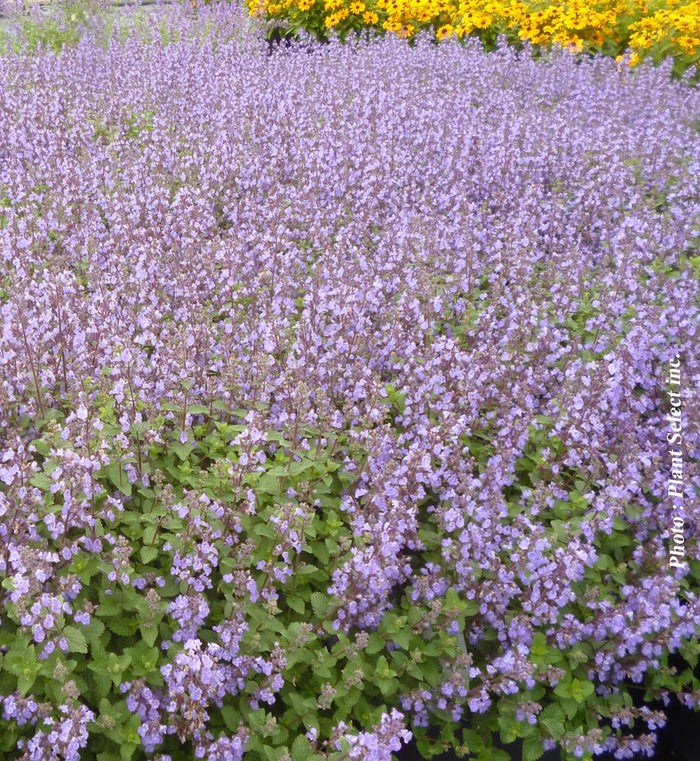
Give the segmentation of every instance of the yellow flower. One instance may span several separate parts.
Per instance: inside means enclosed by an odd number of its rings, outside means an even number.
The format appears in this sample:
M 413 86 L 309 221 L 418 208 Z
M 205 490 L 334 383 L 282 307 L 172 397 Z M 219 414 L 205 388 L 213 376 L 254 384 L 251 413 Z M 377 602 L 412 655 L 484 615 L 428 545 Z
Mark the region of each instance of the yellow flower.
M 607 41 L 621 48 L 626 46 L 633 52 L 619 61 L 634 66 L 643 58 L 647 49 L 656 53 L 665 50 L 679 57 L 693 57 L 700 49 L 700 0 L 374 0 L 368 7 L 368 0 L 346 0 L 327 0 L 323 0 L 323 6 L 329 14 L 325 20 L 327 28 L 337 25 L 351 14 L 368 26 L 378 26 L 403 37 L 410 37 L 421 29 L 434 27 L 436 40 L 490 30 L 500 33 L 506 30 L 512 35 L 536 45 L 564 47 L 573 53 L 602 47 Z M 247 0 L 250 15 L 288 15 L 307 12 L 314 7 L 314 0 L 265 0 Z

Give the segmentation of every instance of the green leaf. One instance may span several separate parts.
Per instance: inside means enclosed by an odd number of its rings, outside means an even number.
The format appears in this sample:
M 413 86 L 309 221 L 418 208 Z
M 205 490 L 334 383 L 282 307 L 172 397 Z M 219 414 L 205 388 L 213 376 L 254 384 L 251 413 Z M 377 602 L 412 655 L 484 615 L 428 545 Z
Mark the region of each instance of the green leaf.
M 519 736 L 518 731 L 521 725 L 517 721 L 512 713 L 508 712 L 499 716 L 498 719 L 499 733 L 501 738 L 504 743 L 510 743 L 515 741 Z
M 539 715 L 538 719 L 540 724 L 545 727 L 553 739 L 558 740 L 563 736 L 565 730 L 565 726 L 564 722 L 565 718 L 564 712 L 560 706 L 556 704 L 551 704 L 544 709 Z
M 522 761 L 538 761 L 544 753 L 544 747 L 540 739 L 534 735 L 525 738 L 523 742 L 522 751 Z
M 30 479 L 30 484 L 34 486 L 44 492 L 50 492 L 50 489 L 53 482 L 45 473 L 38 473 Z
M 365 652 L 370 655 L 378 653 L 385 649 L 386 644 L 382 637 L 375 632 L 371 632 L 370 635 L 369 642 L 366 648 L 365 647 Z
M 595 689 L 593 683 L 589 681 L 584 681 L 574 678 L 571 685 L 571 695 L 572 699 L 582 704 L 589 697 L 594 694 Z
M 384 697 L 390 698 L 396 694 L 399 686 L 397 680 L 390 678 L 384 678 L 376 677 L 374 681 Z
M 132 492 L 132 487 L 129 481 L 127 474 L 121 466 L 119 462 L 112 462 L 104 470 L 104 472 L 110 482 L 121 492 L 126 496 L 131 496 Z
M 306 606 L 304 600 L 297 596 L 290 596 L 285 598 L 285 601 L 289 607 L 300 615 L 304 615 L 306 611 Z
M 572 698 L 571 683 L 571 679 L 567 677 L 559 682 L 554 689 L 554 693 L 559 697 L 564 698 Z
M 46 441 L 42 439 L 36 439 L 31 442 L 31 444 L 39 454 L 45 457 L 48 457 L 51 447 L 51 445 Z M 30 483 L 34 483 L 31 480 Z
M 221 709 L 222 718 L 228 729 L 234 732 L 238 730 L 241 720 L 240 712 L 232 706 L 228 705 L 224 705 Z
M 283 753 L 285 749 L 283 748 L 274 748 L 270 746 L 266 745 L 263 747 L 263 751 L 267 760 L 268 761 L 278 761 L 279 758 Z
M 310 545 L 309 549 L 320 563 L 327 566 L 330 561 L 330 553 L 325 543 L 318 541 Z
M 546 641 L 546 637 L 541 631 L 534 634 L 530 650 L 531 654 L 539 659 L 547 653 L 549 648 Z
M 292 761 L 306 761 L 312 754 L 312 748 L 309 739 L 304 735 L 298 735 L 294 741 L 291 748 L 291 757 Z
M 186 461 L 191 453 L 195 447 L 192 443 L 186 443 L 174 442 L 170 444 L 170 448 L 177 454 L 178 458 L 182 461 Z
M 274 539 L 278 534 L 273 526 L 261 523 L 258 523 L 253 529 L 253 533 L 258 536 Z
M 37 676 L 35 673 L 34 673 L 20 675 L 17 679 L 17 688 L 24 698 L 29 694 L 33 686 Z
M 158 556 L 159 552 L 158 547 L 148 546 L 143 546 L 140 551 L 141 559 L 143 563 L 148 564 Z
M 571 698 L 563 698 L 559 701 L 561 706 L 565 712 L 568 719 L 572 719 L 578 712 L 580 706 L 578 702 Z
M 157 527 L 154 525 L 150 525 L 152 526 L 148 526 L 144 529 L 142 541 L 143 541 L 144 545 L 150 545 L 154 542 L 157 531 Z
M 83 633 L 75 627 L 69 626 L 64 629 L 63 634 L 67 639 L 70 652 L 87 653 L 87 642 Z
M 463 742 L 468 746 L 470 753 L 478 753 L 484 750 L 485 746 L 483 738 L 474 730 L 465 730 L 463 733 Z
M 130 648 L 126 648 L 124 652 L 132 657 L 132 671 L 134 676 L 139 677 L 147 675 L 156 670 L 159 659 L 159 650 L 154 647 L 149 647 L 143 640 L 135 646 Z
M 402 629 L 390 633 L 391 640 L 402 648 L 406 649 L 410 648 L 412 639 L 414 635 L 410 629 Z
M 330 607 L 329 600 L 327 596 L 319 592 L 315 592 L 311 594 L 310 602 L 315 615 L 319 618 L 324 618 L 328 612 Z
M 411 606 L 408 611 L 407 618 L 407 624 L 411 627 L 415 626 L 418 622 L 422 620 L 424 616 L 424 611 L 419 607 L 415 606 Z
M 105 620 L 106 627 L 112 632 L 121 636 L 132 636 L 136 631 L 139 625 L 137 619 L 132 616 L 127 617 L 112 617 Z
M 139 627 L 139 631 L 145 643 L 149 645 L 149 646 L 153 646 L 158 636 L 158 627 L 151 623 L 150 625 L 143 624 Z

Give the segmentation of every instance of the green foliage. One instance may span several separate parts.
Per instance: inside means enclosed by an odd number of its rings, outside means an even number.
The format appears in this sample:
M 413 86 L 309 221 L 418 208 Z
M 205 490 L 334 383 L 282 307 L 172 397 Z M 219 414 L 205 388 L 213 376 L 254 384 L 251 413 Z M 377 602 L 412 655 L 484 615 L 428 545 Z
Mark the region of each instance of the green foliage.
M 162 668 L 181 646 L 160 647 L 178 628 L 166 608 L 188 586 L 171 575 L 174 554 L 199 538 L 190 521 L 173 508 L 177 504 L 196 505 L 201 517 L 224 536 L 238 533 L 235 546 L 216 540 L 219 562 L 211 576 L 212 588 L 206 592 L 211 615 L 199 635 L 205 642 L 216 639 L 212 627 L 238 611 L 249 625 L 241 646 L 249 654 L 269 656 L 278 642 L 287 658 L 283 685 L 272 711 L 276 729 L 253 741 L 249 751 L 265 760 L 289 751 L 293 760 L 304 761 L 312 755 L 304 733 L 314 727 L 327 735 L 340 720 L 363 729 L 378 722 L 387 705 L 395 705 L 400 691 L 433 688 L 460 650 L 453 638 L 440 630 L 442 620 L 463 619 L 473 607 L 452 590 L 446 595 L 446 616 L 433 616 L 437 631 L 424 629 L 425 613 L 411 601 L 408 588 L 365 644 L 332 627 L 338 603 L 327 591 L 333 571 L 347 561 L 355 542 L 348 514 L 340 510 L 340 498 L 354 478 L 343 466 L 344 454 L 354 449 L 350 443 L 305 430 L 303 438 L 318 443 L 308 451 L 271 431 L 265 443 L 245 456 L 265 453 L 264 466 L 246 470 L 237 467 L 245 452 L 232 442 L 246 426 L 205 417 L 206 408 L 189 407 L 197 417 L 185 444 L 175 429 L 160 443 L 140 444 L 139 461 L 121 454 L 115 440 L 120 431 L 113 402 L 106 398 L 100 406 L 102 442 L 111 448 L 113 458 L 95 476 L 103 491 L 95 503 L 96 515 L 108 496 L 119 499 L 125 509 L 95 521 L 95 537 L 123 536 L 126 559 L 119 571 L 129 580 L 109 580 L 113 565 L 106 550 L 99 554 L 79 549 L 69 568 L 84 585 L 73 607 L 95 606 L 89 625 L 59 622 L 69 647 L 41 661 L 27 629 L 21 625 L 16 605 L 7 606 L 0 637 L 9 648 L 2 665 L 0 685 L 5 695 L 17 690 L 36 699 L 63 702 L 67 684 L 95 714 L 90 748 L 101 758 L 144 758 L 137 734 L 138 718 L 128 712 L 119 686 L 142 679 L 154 689 L 163 686 Z M 45 512 L 60 514 L 63 498 L 51 489 L 60 454 L 71 447 L 54 420 L 38 423 L 33 443 L 40 466 L 31 483 L 43 493 Z M 221 709 L 212 707 L 209 727 L 232 730 L 242 723 L 253 729 L 259 714 L 250 707 L 251 692 L 257 685 L 251 682 L 240 695 L 227 699 Z M 298 550 L 290 550 L 291 577 L 282 584 L 273 573 L 286 567 L 276 548 L 285 535 L 279 527 L 281 516 L 302 515 L 296 527 L 301 535 Z M 276 587 L 280 594 L 276 603 L 263 604 L 242 596 L 228 574 L 249 573 L 259 591 Z M 153 421 L 165 431 L 183 410 L 164 404 L 162 420 Z M 135 588 L 131 581 L 159 576 L 166 580 L 162 587 Z M 219 516 L 196 500 L 203 495 L 225 509 Z M 128 477 L 133 465 L 149 478 L 148 487 Z M 12 735 L 28 736 L 30 729 L 11 724 Z M 255 510 L 245 507 L 251 489 L 255 495 Z M 129 434 L 137 441 L 142 431 L 136 425 Z M 2 586 L 11 591 L 12 580 L 5 578 Z M 249 539 L 252 551 L 242 550 Z
M 17 53 L 23 52 L 33 54 L 40 50 L 48 49 L 58 53 L 64 46 L 71 46 L 76 44 L 86 29 L 90 18 L 97 12 L 98 6 L 87 0 L 75 0 L 67 3 L 58 11 L 51 11 L 41 15 L 36 14 L 19 17 L 14 30 L 10 31 L 3 29 L 0 33 L 0 49 L 11 50 Z
M 379 626 L 373 631 L 347 633 L 334 627 L 340 601 L 327 592 L 334 574 L 361 544 L 340 502 L 358 478 L 345 464 L 363 462 L 368 455 L 341 432 L 330 435 L 309 429 L 290 436 L 270 430 L 254 447 L 245 443 L 244 413 L 222 406 L 163 404 L 161 414 L 147 424 L 163 433 L 159 440 L 145 438 L 146 422 L 131 426 L 129 447 L 118 443 L 122 430 L 112 398 L 97 400 L 101 427 L 95 446 L 110 451 L 110 462 L 95 474 L 102 491 L 94 497 L 94 535 L 105 543 L 101 554 L 80 547 L 62 573 L 75 576 L 83 586 L 72 606 L 93 611 L 89 625 L 59 618 L 57 624 L 68 646 L 43 659 L 14 602 L 6 605 L 1 628 L 0 694 L 18 693 L 60 706 L 70 696 L 94 711 L 89 749 L 103 761 L 146 758 L 138 733 L 139 719 L 128 710 L 122 686 L 140 680 L 156 691 L 164 687 L 163 669 L 183 647 L 172 639 L 178 627 L 167 607 L 191 587 L 172 573 L 175 553 L 187 554 L 203 537 L 195 518 L 213 530 L 218 559 L 204 593 L 211 613 L 197 634 L 204 644 L 218 640 L 214 627 L 239 614 L 248 627 L 241 641 L 241 653 L 269 658 L 278 645 L 287 660 L 281 672 L 284 682 L 271 707 L 250 702 L 263 677 L 251 677 L 239 694 L 228 696 L 220 707 L 210 705 L 208 727 L 216 736 L 246 727 L 252 732 L 246 754 L 257 761 L 318 761 L 329 756 L 311 745 L 304 734 L 313 729 L 326 738 L 341 721 L 358 731 L 376 725 L 382 714 L 408 696 L 438 694 L 447 681 L 465 688 L 469 697 L 479 692 L 479 681 L 470 677 L 470 667 L 485 668 L 497 646 L 488 630 L 480 643 L 468 647 L 464 632 L 482 624 L 479 599 L 467 599 L 457 580 L 438 600 L 425 600 L 410 583 L 397 588 Z M 627 692 L 601 697 L 587 675 L 596 650 L 585 641 L 563 651 L 546 631 L 537 631 L 529 649 L 535 685 L 519 684 L 517 694 L 500 694 L 483 713 L 470 713 L 468 727 L 461 728 L 450 707 L 431 706 L 429 727 L 413 726 L 419 750 L 427 760 L 451 748 L 478 761 L 506 761 L 507 754 L 492 745 L 497 734 L 507 743 L 522 739 L 524 759 L 539 759 L 547 739 L 567 747 L 577 737 L 599 729 L 600 718 L 628 705 Z M 41 492 L 44 513 L 60 515 L 64 502 L 53 477 L 73 443 L 62 435 L 64 414 L 53 409 L 43 421 L 27 421 L 38 466 L 30 484 Z M 549 463 L 563 451 L 549 418 L 537 418 L 517 468 L 518 482 L 507 495 L 513 508 L 519 504 L 522 492 L 554 477 Z M 611 532 L 598 539 L 600 557 L 580 585 L 599 585 L 603 596 L 625 584 L 625 565 L 631 552 L 626 519 L 617 516 Z M 579 526 L 589 484 L 572 469 L 557 475 L 570 489 L 570 500 L 557 502 L 541 516 L 550 538 L 561 543 Z M 442 535 L 435 513 L 422 512 L 419 537 L 424 547 L 407 558 L 417 569 L 439 561 Z M 649 695 L 695 683 L 690 672 L 677 677 L 666 668 L 645 674 Z M 480 471 L 494 453 L 485 429 L 463 443 Z M 5 751 L 35 730 L 8 721 L 0 723 Z M 192 757 L 192 745 L 170 736 L 161 749 L 177 761 Z M 404 402 L 400 391 L 387 386 L 385 400 L 390 414 L 400 414 Z M 113 551 L 105 536 L 118 537 L 122 562 L 115 580 Z M 682 650 L 691 665 L 697 662 L 699 645 L 690 639 Z M 532 725 L 517 714 L 524 703 L 533 706 L 538 722 Z M 104 510 L 108 497 L 124 506 L 110 514 Z M 588 610 L 575 601 L 569 609 L 584 617 Z M 273 589 L 279 596 L 267 602 L 257 596 Z M 249 577 L 256 591 L 255 600 L 241 580 Z M 12 592 L 13 578 L 3 578 L 1 587 Z M 51 541 L 44 524 L 39 524 L 44 541 Z M 132 581 L 149 580 L 141 589 Z M 193 424 L 181 428 L 189 414 Z M 430 493 L 423 505 L 435 503 Z
M 145 8 L 115 9 L 101 0 L 70 0 L 57 6 L 43 7 L 40 12 L 35 11 L 5 20 L 0 25 L 0 56 L 10 53 L 32 55 L 44 50 L 57 51 L 75 46 L 87 33 L 103 48 L 114 42 L 124 43 L 132 33 L 148 43 L 156 43 L 166 46 L 179 42 L 183 32 L 171 19 L 165 18 L 154 24 L 153 13 Z M 240 38 L 244 31 L 238 28 L 228 33 L 209 21 L 194 27 L 193 37 L 201 43 L 209 42 L 216 47 L 222 39 Z M 140 137 L 149 130 L 147 113 L 143 120 L 136 114 L 134 123 L 129 123 L 130 116 L 126 120 L 126 137 L 132 139 Z M 115 135 L 97 120 L 95 127 L 95 137 L 110 143 Z M 0 230 L 4 225 L 5 217 L 0 213 Z M 117 25 L 115 16 L 118 12 L 120 17 Z M 0 208 L 3 200 L 0 196 Z

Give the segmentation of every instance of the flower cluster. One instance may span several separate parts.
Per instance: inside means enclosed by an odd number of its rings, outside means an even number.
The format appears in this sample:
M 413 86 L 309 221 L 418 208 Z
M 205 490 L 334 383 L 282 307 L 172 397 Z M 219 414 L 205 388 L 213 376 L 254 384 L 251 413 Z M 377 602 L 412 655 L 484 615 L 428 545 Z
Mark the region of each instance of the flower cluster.
M 335 743 L 336 749 L 341 749 L 343 741 L 349 743 L 350 749 L 346 752 L 349 758 L 364 761 L 391 761 L 393 752 L 400 750 L 403 743 L 409 742 L 413 734 L 405 728 L 404 715 L 393 708 L 390 714 L 383 714 L 378 725 L 369 731 L 356 734 L 344 732 L 348 729 L 342 722 L 336 729 L 339 736 Z
M 650 54 L 657 60 L 668 55 L 691 64 L 696 63 L 700 54 L 700 5 L 697 0 L 665 0 L 653 3 L 630 3 L 625 0 L 575 0 L 540 2 L 533 0 L 369 0 L 363 3 L 352 0 L 249 0 L 250 15 L 287 20 L 315 31 L 321 20 L 325 30 L 336 29 L 344 35 L 349 31 L 368 28 L 409 38 L 426 29 L 438 40 L 454 37 L 476 36 L 491 44 L 502 34 L 515 44 L 524 42 L 537 47 L 559 46 L 573 52 L 592 51 L 616 55 L 622 61 L 623 51 L 630 50 L 625 62 L 634 66 Z
M 87 746 L 88 736 L 87 726 L 95 719 L 94 713 L 84 705 L 77 704 L 73 705 L 61 704 L 58 708 L 58 718 L 52 715 L 51 706 L 46 704 L 39 704 L 31 698 L 23 698 L 18 694 L 7 696 L 3 701 L 3 715 L 5 719 L 15 719 L 20 726 L 28 722 L 33 726 L 39 722 L 41 727 L 29 741 L 20 741 L 18 747 L 24 751 L 20 761 L 80 761 L 80 750 Z
M 369 44 L 292 46 L 271 55 L 262 37 L 245 31 L 245 12 L 216 7 L 167 15 L 168 45 L 118 28 L 107 47 L 89 32 L 70 50 L 0 58 L 0 534 L 2 684 L 7 686 L 1 730 L 24 754 L 55 747 L 70 758 L 88 741 L 108 755 L 116 743 L 176 759 L 177 742 L 205 758 L 266 758 L 307 741 L 332 751 L 345 735 L 354 758 L 386 759 L 408 736 L 397 706 L 412 729 L 477 714 L 487 728 L 512 726 L 578 753 L 602 747 L 625 756 L 650 747 L 654 735 L 635 737 L 620 710 L 630 681 L 697 705 L 697 684 L 684 687 L 668 673 L 667 655 L 697 647 L 699 486 L 700 284 L 697 177 L 700 173 L 699 92 L 646 65 L 631 72 L 604 58 L 533 60 L 505 47 L 486 55 L 477 42 L 408 45 L 390 35 Z M 682 565 L 668 564 L 675 503 L 668 495 L 667 369 L 681 367 L 685 504 Z M 555 709 L 567 711 L 588 734 L 565 736 Z

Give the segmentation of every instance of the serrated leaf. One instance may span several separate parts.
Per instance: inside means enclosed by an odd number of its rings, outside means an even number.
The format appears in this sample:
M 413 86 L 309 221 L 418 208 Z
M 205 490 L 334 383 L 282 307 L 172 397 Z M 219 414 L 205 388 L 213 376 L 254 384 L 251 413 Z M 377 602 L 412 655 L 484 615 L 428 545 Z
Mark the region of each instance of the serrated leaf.
M 315 463 L 312 461 L 306 460 L 302 460 L 299 462 L 295 462 L 291 464 L 290 471 L 291 475 L 299 475 L 314 467 Z
M 571 678 L 566 678 L 559 682 L 554 689 L 554 693 L 559 697 L 564 698 L 572 698 L 571 685 Z
M 138 627 L 138 621 L 132 617 L 112 617 L 104 620 L 106 627 L 112 632 L 121 636 L 132 636 L 136 631 Z
M 87 642 L 83 633 L 78 629 L 72 626 L 68 626 L 63 630 L 63 634 L 66 638 L 68 642 L 68 647 L 70 652 L 75 652 L 84 654 L 87 653 Z
M 38 453 L 46 458 L 48 456 L 51 448 L 50 444 L 46 441 L 42 439 L 36 439 L 31 442 L 31 444 Z
M 413 635 L 411 629 L 402 629 L 390 633 L 390 638 L 393 642 L 397 644 L 402 648 L 409 649 Z
M 324 618 L 328 612 L 330 607 L 329 600 L 327 596 L 319 592 L 313 592 L 310 598 L 311 605 L 315 615 L 319 618 Z
M 386 644 L 382 637 L 374 632 L 373 631 L 370 635 L 369 641 L 367 647 L 365 648 L 365 652 L 370 655 L 378 653 L 385 649 Z
M 179 459 L 183 462 L 187 460 L 190 454 L 191 454 L 195 447 L 192 443 L 172 442 L 169 447 L 176 453 Z
M 149 626 L 143 624 L 139 627 L 139 631 L 145 643 L 150 646 L 154 645 L 158 637 L 158 627 L 153 624 Z
M 411 606 L 408 611 L 407 616 L 407 622 L 408 626 L 413 627 L 424 618 L 424 611 L 420 607 L 416 606 Z
M 234 732 L 237 731 L 241 722 L 241 714 L 233 707 L 225 704 L 221 709 L 222 717 L 228 729 Z
M 152 526 L 148 526 L 144 529 L 142 541 L 143 541 L 144 545 L 150 546 L 154 542 L 157 531 L 157 527 L 154 525 L 150 525 Z
M 560 739 L 563 735 L 565 730 L 565 726 L 564 722 L 565 718 L 564 712 L 560 706 L 556 704 L 551 704 L 544 709 L 538 716 L 539 723 L 547 729 L 551 736 L 556 740 Z
M 544 747 L 540 739 L 536 736 L 534 735 L 527 737 L 523 740 L 522 761 L 538 761 L 544 753 Z
M 478 753 L 485 749 L 484 739 L 474 730 L 465 730 L 463 733 L 463 741 L 468 747 L 471 753 Z
M 309 549 L 313 554 L 315 558 L 319 561 L 319 563 L 325 566 L 330 562 L 330 553 L 325 543 L 318 541 L 310 545 Z
M 143 563 L 148 564 L 158 556 L 159 552 L 158 547 L 148 546 L 143 546 L 140 551 L 141 559 Z
M 562 707 L 565 712 L 568 719 L 572 719 L 578 712 L 579 708 L 579 703 L 570 697 L 565 699 L 561 699 L 560 703 Z M 652 699 L 650 698 L 644 698 L 647 699 Z
M 30 484 L 34 486 L 44 492 L 50 492 L 50 489 L 53 482 L 45 473 L 38 473 L 30 479 Z
M 416 679 L 421 680 L 423 679 L 423 672 L 420 665 L 413 662 L 414 661 L 409 661 L 406 667 L 407 673 Z
M 584 681 L 574 678 L 571 685 L 571 698 L 580 703 L 584 702 L 586 698 L 590 697 L 594 693 L 595 689 L 593 683 L 587 680 Z
M 23 674 L 17 677 L 17 688 L 24 698 L 29 694 L 33 686 L 37 676 L 34 672 L 30 674 Z
M 94 648 L 95 644 L 99 639 L 100 635 L 105 631 L 105 626 L 102 621 L 92 616 L 89 624 L 85 625 L 80 624 L 81 630 L 89 644 Z
M 304 735 L 298 735 L 294 741 L 291 748 L 291 757 L 292 761 L 306 761 L 312 754 L 312 748 L 309 739 Z
M 377 685 L 383 696 L 389 698 L 396 694 L 398 687 L 398 682 L 392 678 L 381 678 L 377 677 L 373 682 Z
M 306 606 L 303 599 L 297 596 L 291 596 L 284 599 L 289 607 L 300 615 L 304 615 L 306 611 Z
M 549 649 L 546 640 L 546 636 L 541 632 L 536 632 L 533 637 L 530 651 L 533 656 L 544 656 Z

